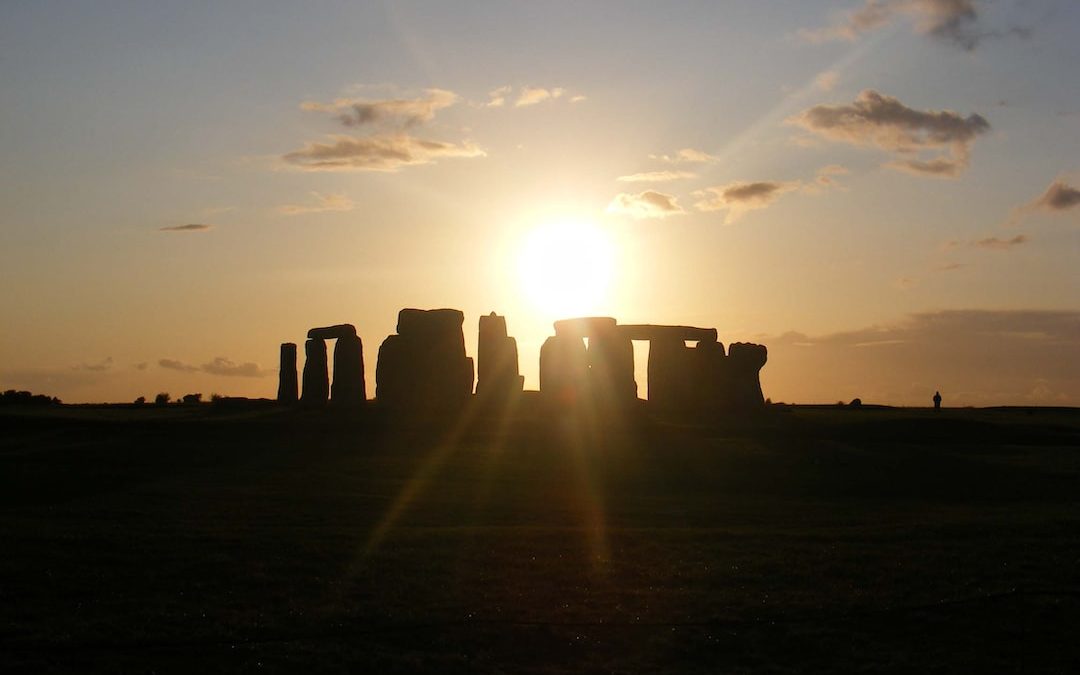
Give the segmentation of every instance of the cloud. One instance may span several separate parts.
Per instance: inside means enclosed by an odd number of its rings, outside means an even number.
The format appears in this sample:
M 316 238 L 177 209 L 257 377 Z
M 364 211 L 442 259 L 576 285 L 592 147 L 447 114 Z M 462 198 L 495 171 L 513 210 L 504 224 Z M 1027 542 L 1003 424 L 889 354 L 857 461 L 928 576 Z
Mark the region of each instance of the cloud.
M 1064 213 L 1080 204 L 1080 191 L 1059 178 L 1053 181 L 1047 189 L 1042 194 L 1026 204 L 1013 208 L 1005 225 L 1010 226 L 1016 225 L 1028 215 L 1032 213 L 1041 212 L 1053 215 Z
M 795 333 L 764 339 L 769 348 L 769 364 L 762 372 L 763 388 L 774 401 L 829 402 L 860 397 L 865 402 L 928 406 L 935 390 L 940 390 L 947 405 L 1010 405 L 1053 402 L 1059 405 L 1080 405 L 1080 311 L 994 310 L 967 309 L 913 314 L 895 323 L 813 337 Z
M 489 92 L 489 99 L 484 105 L 487 107 L 503 107 L 506 102 L 506 97 L 512 92 L 512 87 L 508 86 L 502 86 Z
M 831 25 L 823 28 L 801 30 L 800 35 L 809 42 L 817 43 L 841 40 L 852 41 L 864 34 L 884 27 L 899 19 L 908 19 L 918 34 L 930 36 L 942 40 L 969 51 L 975 49 L 983 39 L 1012 35 L 1026 37 L 1030 32 L 1027 28 L 1011 27 L 1004 30 L 983 30 L 979 24 L 980 15 L 975 0 L 865 0 L 861 6 L 843 16 Z
M 190 365 L 174 359 L 161 359 L 157 362 L 160 367 L 186 373 L 203 372 L 214 375 L 223 376 L 248 377 L 263 377 L 271 372 L 262 370 L 256 363 L 250 362 L 238 364 L 224 357 L 216 357 L 211 362 L 198 366 Z
M 718 158 L 703 151 L 691 148 L 682 148 L 672 155 L 650 155 L 650 158 L 669 163 L 710 163 L 718 161 Z
M 651 190 L 647 190 L 637 194 L 621 193 L 614 198 L 607 208 L 607 213 L 622 214 L 637 219 L 647 219 L 660 218 L 685 213 L 674 196 Z
M 145 371 L 148 367 L 148 363 L 144 362 L 140 362 L 133 365 L 134 368 L 139 371 Z
M 249 362 L 238 364 L 224 357 L 217 357 L 211 362 L 201 366 L 202 371 L 214 375 L 236 377 L 262 377 L 268 374 L 268 371 L 261 370 L 257 363 Z
M 310 194 L 316 203 L 308 205 L 300 205 L 288 204 L 277 207 L 279 212 L 286 215 L 296 215 L 313 213 L 352 211 L 356 205 L 347 195 L 340 193 L 332 193 L 324 194 L 313 191 Z
M 395 172 L 404 167 L 434 163 L 443 158 L 484 156 L 484 152 L 468 140 L 458 143 L 421 138 L 412 134 L 410 129 L 432 120 L 438 111 L 454 104 L 459 97 L 452 92 L 440 89 L 428 89 L 421 97 L 373 100 L 361 99 L 341 99 L 329 104 L 310 102 L 303 103 L 301 109 L 332 114 L 346 127 L 374 126 L 374 130 L 366 135 L 331 135 L 322 142 L 309 142 L 301 149 L 285 154 L 282 158 L 286 164 L 308 171 L 374 171 Z
M 198 367 L 186 364 L 177 360 L 169 359 L 160 359 L 157 364 L 162 368 L 184 372 L 198 372 Z
M 388 123 L 396 128 L 413 126 L 432 120 L 439 110 L 453 105 L 460 99 L 455 93 L 440 89 L 427 89 L 423 95 L 416 98 L 364 99 L 341 98 L 329 104 L 309 101 L 301 104 L 301 110 L 328 113 L 334 115 L 343 126 L 355 127 Z
M 542 102 L 548 100 L 558 99 L 564 95 L 566 89 L 560 88 L 551 88 L 531 87 L 527 86 L 522 88 L 514 105 L 517 107 L 524 107 L 534 105 Z
M 805 192 L 813 194 L 820 193 L 828 189 L 842 187 L 837 178 L 839 176 L 847 175 L 851 172 L 845 167 L 837 164 L 829 164 L 818 169 L 812 182 L 808 183 L 804 188 Z
M 966 117 L 948 110 L 916 110 L 905 105 L 896 98 L 866 89 L 850 104 L 814 106 L 790 118 L 788 122 L 828 140 L 860 146 L 873 146 L 902 155 L 886 166 L 924 175 L 947 177 L 955 176 L 966 168 L 971 145 L 977 137 L 989 131 L 990 125 L 984 117 L 973 113 Z M 939 151 L 940 155 L 927 160 L 909 156 L 923 151 Z
M 171 232 L 204 232 L 210 230 L 214 226 L 207 224 L 196 224 L 188 224 L 169 226 L 160 227 L 158 231 Z
M 423 139 L 400 132 L 359 137 L 339 135 L 331 137 L 330 143 L 310 142 L 302 149 L 284 155 L 283 160 L 287 163 L 305 170 L 318 171 L 346 171 L 350 170 L 395 172 L 403 167 L 430 164 L 445 158 L 465 158 L 486 156 L 484 151 L 469 141 L 457 143 Z
M 588 98 L 584 95 L 575 95 L 569 98 L 569 102 L 573 104 L 585 101 Z
M 839 74 L 835 71 L 824 71 L 815 77 L 815 85 L 819 90 L 828 92 L 834 89 L 839 79 Z
M 987 238 L 971 242 L 971 246 L 989 250 L 1008 250 L 1014 247 L 1027 243 L 1029 239 L 1025 234 L 1020 234 L 1008 239 L 1003 239 L 996 237 Z
M 1058 212 L 1070 209 L 1080 204 L 1080 191 L 1060 180 L 1055 180 L 1041 196 L 1032 202 L 1032 207 L 1051 212 Z
M 899 159 L 886 163 L 887 167 L 915 175 L 950 178 L 958 176 L 966 169 L 968 162 L 968 154 L 964 152 L 954 157 L 940 157 L 926 161 L 914 159 Z
M 969 266 L 965 263 L 952 262 L 944 264 L 936 268 L 936 271 L 946 272 L 949 271 L 955 271 Z
M 783 194 L 799 187 L 800 183 L 796 181 L 760 181 L 758 182 L 735 182 L 720 186 L 711 187 L 695 192 L 695 195 L 703 198 L 694 205 L 699 210 L 705 212 L 723 210 L 728 212 L 725 222 L 730 223 L 735 221 L 746 212 L 767 207 Z
M 111 369 L 113 365 L 113 361 L 112 357 L 106 357 L 105 359 L 97 363 L 91 364 L 83 363 L 76 366 L 72 366 L 72 370 L 78 370 L 92 372 L 103 372 Z
M 652 171 L 632 174 L 618 177 L 616 180 L 620 182 L 665 182 L 698 177 L 694 173 L 685 171 Z

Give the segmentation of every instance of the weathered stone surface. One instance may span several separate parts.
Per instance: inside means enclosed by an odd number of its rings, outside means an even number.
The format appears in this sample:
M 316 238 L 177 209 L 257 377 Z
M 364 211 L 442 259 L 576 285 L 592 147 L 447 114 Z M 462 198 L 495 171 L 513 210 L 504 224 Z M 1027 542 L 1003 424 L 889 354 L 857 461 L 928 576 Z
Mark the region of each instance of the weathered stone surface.
M 716 342 L 718 337 L 716 328 L 702 328 L 686 326 L 641 324 L 619 324 L 618 328 L 619 332 L 631 340 L 644 340 L 653 341 L 662 340 L 701 341 Z
M 398 314 L 398 335 L 389 336 L 380 347 L 376 373 L 376 398 L 387 406 L 400 409 L 422 411 L 451 409 L 463 405 L 471 396 L 474 378 L 473 360 L 465 356 L 464 339 L 462 330 L 463 314 L 457 310 L 448 309 L 430 310 L 404 309 Z
M 697 385 L 698 376 L 696 348 L 687 347 L 681 334 L 669 334 L 650 340 L 647 374 L 648 380 L 648 399 L 651 407 L 670 413 L 686 411 L 693 405 L 696 397 L 700 396 Z
M 306 336 L 310 339 L 320 339 L 324 340 L 354 337 L 357 335 L 355 327 L 350 324 L 341 324 L 332 326 L 311 328 Z
M 619 404 L 635 400 L 637 391 L 634 375 L 634 358 L 632 341 L 623 335 L 612 325 L 600 325 L 598 330 L 590 334 L 587 352 L 589 368 L 589 383 L 592 396 L 600 403 Z
M 354 335 L 339 337 L 336 342 L 334 352 L 334 376 L 331 392 L 331 401 L 336 404 L 349 405 L 355 405 L 362 404 L 366 399 L 366 386 L 364 376 L 364 366 L 362 342 L 359 337 Z
M 554 321 L 554 328 L 556 336 L 564 337 L 588 337 L 606 330 L 613 330 L 617 323 L 616 319 L 609 317 L 581 317 Z
M 751 408 L 764 405 L 764 397 L 760 386 L 759 371 L 767 361 L 767 348 L 763 345 L 748 343 L 734 343 L 729 346 L 727 364 L 728 376 L 730 380 L 730 397 L 729 404 L 735 408 Z
M 487 402 L 506 403 L 523 390 L 523 377 L 519 375 L 518 354 L 516 339 L 507 336 L 505 317 L 493 313 L 480 317 L 478 329 L 477 380 L 476 393 Z
M 303 370 L 303 388 L 301 396 L 301 402 L 313 405 L 325 404 L 329 391 L 326 342 L 321 339 L 308 339 L 305 345 L 306 358 Z
M 280 348 L 279 383 L 277 401 L 284 403 L 295 403 L 298 398 L 297 363 L 297 345 L 293 343 L 283 343 Z
M 427 310 L 411 308 L 406 308 L 399 311 L 397 326 L 397 334 L 405 336 L 421 336 L 461 334 L 465 315 L 460 310 L 452 309 L 435 309 Z
M 581 400 L 587 387 L 589 366 L 586 348 L 583 339 L 579 337 L 555 335 L 548 338 L 543 344 L 540 351 L 540 392 L 545 401 L 556 406 L 574 406 Z
M 728 361 L 723 344 L 719 342 L 699 342 L 693 353 L 695 376 L 695 390 L 694 405 L 702 412 L 715 412 L 730 407 L 730 378 L 728 372 Z

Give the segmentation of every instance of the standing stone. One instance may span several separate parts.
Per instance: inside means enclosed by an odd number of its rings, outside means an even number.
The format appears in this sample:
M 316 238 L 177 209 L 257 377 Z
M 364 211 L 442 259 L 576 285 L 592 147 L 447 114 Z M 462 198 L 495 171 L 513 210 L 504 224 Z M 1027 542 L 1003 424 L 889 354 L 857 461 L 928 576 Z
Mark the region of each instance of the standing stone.
M 303 387 L 301 401 L 311 405 L 321 405 L 326 403 L 329 390 L 326 341 L 322 339 L 308 339 L 305 345 L 306 358 L 303 370 Z
M 634 358 L 632 341 L 617 330 L 615 326 L 601 328 L 590 335 L 587 353 L 589 368 L 589 385 L 593 396 L 598 402 L 619 405 L 636 400 L 637 388 L 634 376 Z
M 336 404 L 349 405 L 360 405 L 366 400 L 366 386 L 364 376 L 364 365 L 361 339 L 354 335 L 342 335 L 337 338 L 334 351 L 334 375 L 331 393 L 331 401 Z
M 647 370 L 648 398 L 651 407 L 666 412 L 680 412 L 686 410 L 694 393 L 695 375 L 694 362 L 695 350 L 687 347 L 684 340 L 677 336 L 663 336 L 650 340 Z
M 518 353 L 516 339 L 507 336 L 505 317 L 497 315 L 493 312 L 486 316 L 481 316 L 479 320 L 476 394 L 493 403 L 505 403 L 523 390 L 523 377 L 519 374 Z
M 727 362 L 728 373 L 730 380 L 730 405 L 738 410 L 764 406 L 764 400 L 759 377 L 759 371 L 767 361 L 767 348 L 763 345 L 748 343 L 734 343 L 729 346 Z
M 546 339 L 540 350 L 540 393 L 544 400 L 551 405 L 562 407 L 571 407 L 578 404 L 586 391 L 589 365 L 586 348 L 582 338 L 570 335 L 556 335 Z
M 298 396 L 297 367 L 297 345 L 293 343 L 282 343 L 280 347 L 279 386 L 277 396 L 277 400 L 282 403 L 296 403 Z
M 380 347 L 376 373 L 376 398 L 387 406 L 403 410 L 422 411 L 449 410 L 463 406 L 472 394 L 474 375 L 473 359 L 466 357 L 462 327 L 464 316 L 459 310 L 447 309 L 425 310 L 406 308 L 399 313 L 397 327 L 398 335 L 389 336 Z
M 695 372 L 695 402 L 699 412 L 708 415 L 730 407 L 730 380 L 727 367 L 728 363 L 723 343 L 716 341 L 700 341 L 693 353 L 693 365 Z

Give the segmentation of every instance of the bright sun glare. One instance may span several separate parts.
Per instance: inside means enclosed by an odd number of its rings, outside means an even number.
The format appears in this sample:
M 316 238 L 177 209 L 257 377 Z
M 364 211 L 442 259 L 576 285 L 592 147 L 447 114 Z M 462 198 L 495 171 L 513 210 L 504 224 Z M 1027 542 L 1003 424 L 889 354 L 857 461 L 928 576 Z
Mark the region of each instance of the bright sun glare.
M 615 252 L 613 243 L 607 232 L 591 223 L 579 221 L 558 221 L 539 226 L 528 232 L 522 240 L 518 264 L 521 285 L 525 295 L 536 309 L 558 319 L 588 314 L 604 307 L 608 299 L 608 292 L 615 266 Z

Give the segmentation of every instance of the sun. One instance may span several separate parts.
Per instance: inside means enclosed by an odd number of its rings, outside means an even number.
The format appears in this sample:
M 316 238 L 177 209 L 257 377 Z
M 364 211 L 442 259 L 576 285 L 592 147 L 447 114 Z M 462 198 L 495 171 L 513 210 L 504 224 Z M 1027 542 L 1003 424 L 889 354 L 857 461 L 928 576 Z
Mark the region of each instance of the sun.
M 518 264 L 518 272 L 523 293 L 536 310 L 554 318 L 563 318 L 586 315 L 602 309 L 608 304 L 608 294 L 615 266 L 615 249 L 612 239 L 606 231 L 587 221 L 561 220 L 544 224 L 529 230 L 521 240 Z

